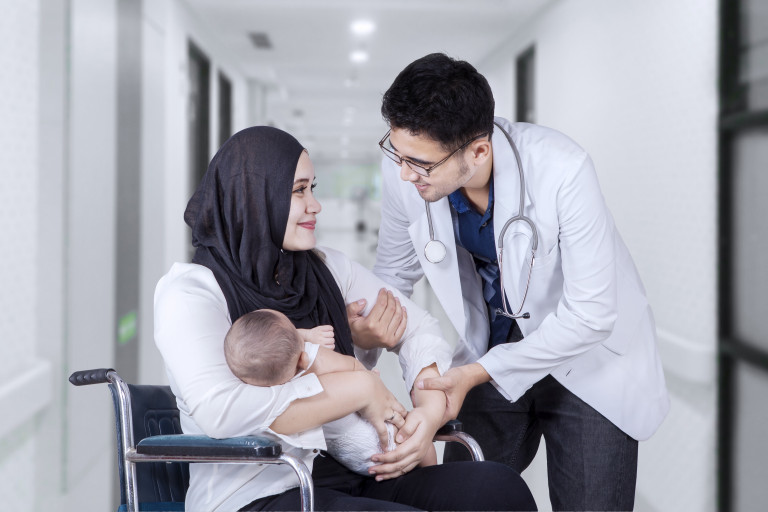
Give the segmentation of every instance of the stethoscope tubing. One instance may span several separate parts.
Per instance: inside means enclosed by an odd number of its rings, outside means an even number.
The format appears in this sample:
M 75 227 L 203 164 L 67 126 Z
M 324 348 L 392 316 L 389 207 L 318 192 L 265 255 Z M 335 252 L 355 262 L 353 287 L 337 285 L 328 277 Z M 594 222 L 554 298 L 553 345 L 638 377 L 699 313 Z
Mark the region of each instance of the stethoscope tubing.
M 505 136 L 514 154 L 519 173 L 520 189 L 519 207 L 517 215 L 507 220 L 500 231 L 498 243 L 498 262 L 500 273 L 500 287 L 503 309 L 498 308 L 496 312 L 512 319 L 525 318 L 531 318 L 528 312 L 521 314 L 529 288 L 535 254 L 538 244 L 538 235 L 536 227 L 532 220 L 524 215 L 525 182 L 522 161 L 518 150 L 509 133 L 498 123 L 493 122 Z M 505 233 L 511 224 L 520 221 L 528 224 L 532 232 L 531 255 L 531 266 L 529 270 L 526 287 L 521 305 L 518 311 L 514 314 L 510 313 L 507 306 L 508 302 L 504 289 L 503 268 L 503 245 Z M 430 241 L 425 245 L 424 251 L 425 259 L 434 264 L 440 263 L 446 255 L 445 245 L 434 237 L 434 232 L 429 202 L 425 201 Z

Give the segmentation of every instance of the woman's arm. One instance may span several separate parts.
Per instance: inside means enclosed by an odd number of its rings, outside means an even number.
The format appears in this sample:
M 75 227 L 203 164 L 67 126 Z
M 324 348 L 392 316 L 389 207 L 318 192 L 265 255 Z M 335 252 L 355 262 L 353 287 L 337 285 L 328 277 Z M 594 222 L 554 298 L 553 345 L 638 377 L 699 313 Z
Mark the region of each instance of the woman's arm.
M 233 375 L 226 363 L 223 348 L 223 341 L 230 325 L 225 299 L 212 273 L 207 268 L 191 264 L 176 264 L 158 284 L 155 295 L 155 341 L 163 357 L 171 386 L 182 414 L 182 427 L 186 433 L 203 434 L 217 438 L 235 437 L 262 432 L 272 424 L 277 417 L 309 397 L 316 398 L 311 402 L 318 410 L 331 409 L 346 397 L 324 390 L 316 375 L 306 375 L 280 386 L 262 387 L 247 385 Z M 398 405 L 392 396 L 390 400 L 376 387 L 372 377 L 356 377 L 362 381 L 369 379 L 373 382 L 359 388 L 370 390 L 372 396 L 378 396 L 384 405 L 378 409 L 372 407 L 366 402 L 361 406 L 371 418 L 378 430 L 384 430 L 383 419 L 387 418 Z M 301 430 L 322 425 L 325 421 L 309 414 L 300 424 Z M 347 410 L 332 414 L 332 419 L 337 419 L 348 413 Z M 357 374 L 366 374 L 369 372 L 347 372 Z M 385 406 L 390 406 L 387 411 L 381 410 Z M 338 386 L 351 388 L 359 386 Z
M 446 404 L 445 394 L 440 391 L 413 389 L 415 380 L 439 376 L 449 368 L 453 350 L 441 334 L 438 321 L 395 289 L 392 294 L 407 310 L 408 323 L 399 344 L 391 350 L 398 353 L 407 389 L 413 390 L 412 397 L 415 407 L 405 419 L 405 425 L 399 425 L 398 441 L 403 443 L 393 452 L 378 455 L 373 459 L 383 464 L 370 469 L 381 480 L 394 477 L 409 471 L 421 461 L 429 451 L 435 431 L 442 425 Z M 323 249 L 326 263 L 334 275 L 346 300 L 364 298 L 370 302 L 373 297 L 379 297 L 383 282 L 362 266 L 350 260 L 337 251 Z
M 357 412 L 374 426 L 379 436 L 382 447 L 388 444 L 388 434 L 385 422 L 396 412 L 405 417 L 405 409 L 385 386 L 376 373 L 367 371 L 348 371 L 325 374 L 319 377 L 323 387 L 323 392 L 313 396 L 294 401 L 269 427 L 279 434 L 290 435 L 338 419 L 350 413 Z
M 444 338 L 436 319 L 398 291 L 380 292 L 386 285 L 369 270 L 346 257 L 343 253 L 331 249 L 321 248 L 321 255 L 334 276 L 347 303 L 365 298 L 367 305 L 363 314 L 368 315 L 382 301 L 404 307 L 407 312 L 407 324 L 396 346 L 386 348 L 398 353 L 407 389 L 412 389 L 417 375 L 426 367 L 436 363 L 440 375 L 449 369 L 452 356 L 453 349 Z M 376 350 L 365 351 L 355 346 L 355 352 L 359 359 L 370 368 L 375 364 L 377 356 Z
M 338 353 L 330 349 L 320 346 L 314 361 L 307 370 L 307 373 L 314 373 L 315 375 L 322 376 L 330 373 L 341 372 L 349 372 L 353 371 L 366 370 L 365 368 L 356 358 Z

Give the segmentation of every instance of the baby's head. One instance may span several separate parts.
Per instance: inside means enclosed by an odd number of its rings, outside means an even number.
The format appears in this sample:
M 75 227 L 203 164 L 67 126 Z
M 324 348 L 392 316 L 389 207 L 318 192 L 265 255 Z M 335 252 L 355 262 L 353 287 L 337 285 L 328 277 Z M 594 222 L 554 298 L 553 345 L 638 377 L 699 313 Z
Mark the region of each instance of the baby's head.
M 234 375 L 246 383 L 261 386 L 270 386 L 288 382 L 299 370 L 306 369 L 308 362 L 308 356 L 303 350 L 304 344 L 297 330 L 285 315 L 274 310 L 262 309 L 241 316 L 231 327 L 224 340 L 224 350 L 227 363 Z

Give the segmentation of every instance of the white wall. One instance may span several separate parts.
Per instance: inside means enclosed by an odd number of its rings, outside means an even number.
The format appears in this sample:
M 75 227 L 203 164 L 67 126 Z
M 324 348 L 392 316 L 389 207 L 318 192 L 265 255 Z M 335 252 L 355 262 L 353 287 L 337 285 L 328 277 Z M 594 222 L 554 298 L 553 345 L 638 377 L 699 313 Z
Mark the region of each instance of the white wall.
M 220 36 L 189 11 L 185 4 L 177 0 L 154 0 L 143 2 L 143 49 L 142 190 L 142 260 L 140 306 L 142 318 L 151 319 L 154 288 L 160 277 L 177 261 L 186 261 L 188 254 L 187 228 L 183 221 L 183 213 L 190 195 L 190 179 L 188 171 L 188 71 L 187 44 L 190 39 L 211 59 L 211 138 L 210 157 L 218 148 L 218 72 L 223 71 L 233 84 L 233 131 L 246 127 L 248 111 L 248 86 L 238 66 L 220 42 Z M 165 376 L 161 357 L 154 345 L 152 321 L 146 321 L 141 324 L 140 381 L 148 383 L 164 382 Z
M 497 97 L 497 114 L 514 118 L 514 65 L 517 54 L 535 44 L 536 122 L 565 132 L 588 150 L 595 162 L 605 197 L 644 280 L 657 320 L 660 346 L 672 399 L 672 412 L 655 436 L 640 445 L 637 510 L 715 510 L 715 469 L 716 225 L 717 3 L 713 0 L 648 1 L 562 0 L 551 5 L 530 26 L 490 54 L 478 68 L 488 76 Z M 545 491 L 537 481 L 539 506 L 548 505 Z M 539 468 L 538 480 L 546 476 Z
M 37 94 L 39 79 L 37 66 L 38 40 L 38 3 L 33 1 L 12 0 L 5 3 L 0 22 L 0 155 L 0 227 L 4 235 L 0 242 L 0 384 L 0 445 L 0 494 L 3 498 L 3 507 L 20 510 L 34 498 L 34 459 L 37 443 L 33 433 L 35 410 L 16 409 L 18 405 L 31 400 L 42 402 L 41 407 L 51 399 L 48 387 L 36 396 L 26 385 L 40 363 L 36 349 L 37 283 L 38 242 L 35 230 L 38 218 L 38 134 L 37 117 L 39 108 Z
M 187 244 L 185 227 L 182 216 L 190 195 L 190 182 L 187 170 L 187 101 L 188 93 L 187 70 L 187 44 L 190 37 L 211 61 L 211 75 L 212 79 L 211 98 L 212 104 L 210 157 L 218 148 L 218 128 L 216 112 L 218 90 L 217 79 L 219 68 L 231 79 L 233 87 L 233 129 L 236 131 L 246 127 L 248 112 L 248 86 L 236 62 L 220 41 L 221 34 L 217 33 L 202 20 L 195 17 L 182 2 L 175 0 L 160 0 L 161 7 L 152 6 L 152 10 L 157 12 L 157 19 L 161 18 L 165 56 L 165 98 L 165 131 L 164 135 L 165 149 L 165 190 L 164 224 L 168 230 L 165 240 L 165 271 L 173 262 L 185 260 Z
M 3 71 L 0 87 L 0 152 L 3 186 L 0 195 L 4 231 L 8 234 L 0 243 L 3 256 L 0 301 L 3 310 L 1 355 L 0 408 L 4 412 L 0 426 L 0 495 L 9 510 L 76 509 L 86 502 L 100 509 L 108 505 L 112 461 L 102 455 L 110 452 L 109 406 L 104 389 L 72 394 L 64 378 L 72 367 L 111 364 L 113 251 L 114 189 L 114 105 L 115 3 L 91 0 L 63 1 L 41 0 L 37 2 L 11 2 L 0 23 L 0 65 Z
M 118 0 L 10 0 L 0 18 L 0 204 L 0 226 L 5 234 L 0 241 L 0 333 L 0 435 L 0 493 L 3 510 L 110 510 L 115 506 L 113 490 L 116 480 L 112 410 L 105 386 L 74 388 L 65 381 L 71 371 L 113 365 L 114 353 L 116 178 Z M 163 382 L 165 373 L 152 339 L 152 296 L 156 282 L 174 260 L 186 258 L 186 242 L 182 214 L 189 193 L 186 169 L 186 41 L 191 36 L 212 58 L 213 108 L 217 108 L 215 78 L 221 67 L 233 82 L 234 128 L 245 126 L 247 88 L 243 78 L 202 22 L 191 17 L 179 0 L 157 0 L 142 4 L 141 274 L 140 285 L 140 381 Z M 215 115 L 211 133 L 218 133 Z

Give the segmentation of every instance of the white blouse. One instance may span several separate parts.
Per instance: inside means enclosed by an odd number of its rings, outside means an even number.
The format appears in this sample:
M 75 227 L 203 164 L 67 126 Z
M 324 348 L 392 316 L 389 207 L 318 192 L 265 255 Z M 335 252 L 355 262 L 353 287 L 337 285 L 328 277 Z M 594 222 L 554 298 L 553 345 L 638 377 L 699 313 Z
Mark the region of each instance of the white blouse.
M 258 434 L 274 435 L 282 442 L 284 451 L 302 459 L 310 469 L 318 449 L 326 449 L 321 427 L 290 436 L 278 435 L 267 428 L 293 401 L 320 393 L 322 388 L 315 374 L 304 375 L 285 384 L 271 387 L 258 387 L 245 384 L 232 374 L 224 360 L 223 341 L 231 323 L 225 298 L 213 274 L 208 268 L 195 264 L 175 263 L 157 285 L 154 304 L 155 342 L 163 357 L 170 385 L 177 398 L 182 429 L 186 433 L 221 438 Z M 298 485 L 295 475 L 289 467 L 269 465 L 191 464 L 186 506 L 188 510 L 205 511 L 236 510 L 258 498 L 283 492 Z M 402 342 L 396 347 L 407 388 L 411 389 L 418 372 L 434 363 L 442 375 L 449 367 L 453 351 L 442 336 L 437 321 L 396 290 L 392 290 L 408 310 L 408 322 Z M 374 306 L 379 289 L 387 285 L 369 271 L 337 251 L 324 248 L 317 251 L 332 273 L 346 303 L 363 298 L 367 300 L 365 315 Z M 355 355 L 369 369 L 375 365 L 381 349 L 365 350 L 355 347 Z

